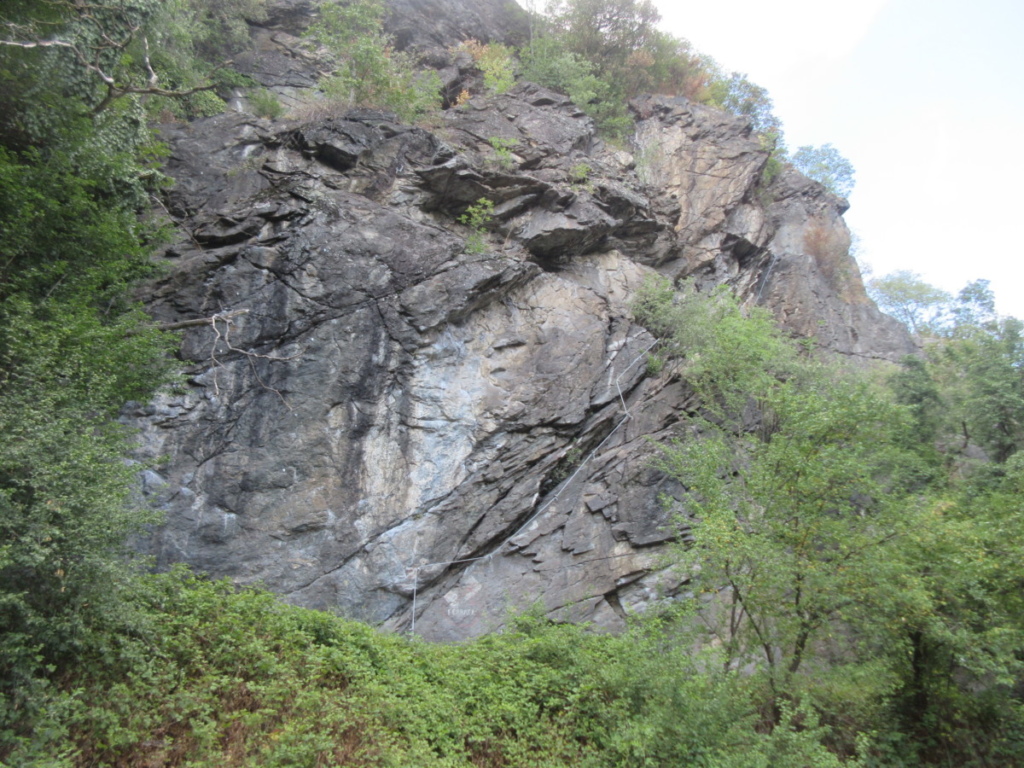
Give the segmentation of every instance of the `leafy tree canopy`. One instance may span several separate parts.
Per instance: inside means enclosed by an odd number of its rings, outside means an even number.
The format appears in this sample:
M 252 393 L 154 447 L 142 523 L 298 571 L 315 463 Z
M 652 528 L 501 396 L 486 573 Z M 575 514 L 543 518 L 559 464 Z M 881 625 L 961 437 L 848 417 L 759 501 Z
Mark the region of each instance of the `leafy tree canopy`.
M 948 293 L 926 283 L 917 273 L 901 270 L 884 276 L 871 279 L 866 286 L 869 294 L 882 311 L 901 321 L 915 334 L 927 334 L 936 331 L 944 326 L 951 297 Z
M 854 169 L 851 163 L 830 144 L 826 144 L 819 147 L 801 146 L 793 153 L 791 161 L 796 168 L 810 178 L 823 184 L 830 192 L 848 198 L 854 187 Z

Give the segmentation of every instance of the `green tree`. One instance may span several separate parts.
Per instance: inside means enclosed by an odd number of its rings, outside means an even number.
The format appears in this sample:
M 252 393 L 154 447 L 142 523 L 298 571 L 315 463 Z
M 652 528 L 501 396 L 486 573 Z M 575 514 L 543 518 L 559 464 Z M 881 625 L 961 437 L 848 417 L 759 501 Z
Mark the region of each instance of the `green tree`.
M 672 561 L 688 574 L 696 599 L 680 629 L 713 654 L 722 670 L 748 670 L 751 693 L 769 728 L 783 738 L 795 707 L 813 722 L 818 717 L 855 723 L 840 730 L 825 725 L 815 736 L 852 752 L 858 733 L 883 723 L 886 706 L 899 683 L 899 639 L 875 644 L 873 623 L 892 614 L 891 601 L 909 566 L 892 554 L 907 531 L 906 494 L 919 485 L 918 458 L 907 446 L 912 443 L 910 414 L 875 385 L 829 365 L 809 359 L 760 312 L 747 312 L 729 292 L 675 294 L 664 282 L 645 287 L 634 310 L 640 320 L 663 340 L 663 354 L 676 359 L 674 370 L 698 395 L 697 414 L 681 421 L 679 440 L 661 445 L 660 469 L 680 482 L 686 493 L 671 502 L 694 541 L 677 549 Z
M 623 137 L 633 124 L 627 108 L 628 99 L 641 93 L 681 94 L 689 98 L 704 99 L 711 78 L 705 59 L 694 52 L 689 43 L 657 29 L 659 14 L 650 0 L 561 0 L 550 5 L 548 16 L 534 16 L 531 43 L 522 53 L 524 78 L 564 92 L 596 121 L 600 130 L 615 137 Z
M 55 118 L 46 148 L 16 150 L 0 146 L 0 662 L 0 740 L 6 741 L 46 706 L 45 686 L 55 671 L 69 669 L 95 648 L 95 632 L 121 614 L 127 565 L 122 552 L 127 536 L 153 517 L 130 502 L 136 469 L 126 462 L 129 434 L 115 419 L 125 401 L 147 398 L 169 373 L 168 341 L 127 297 L 131 284 L 153 271 L 144 242 L 158 234 L 142 226 L 136 212 L 145 195 L 144 177 L 151 172 L 131 152 L 112 149 L 107 141 L 122 116 L 114 109 L 92 118 L 71 101 Z
M 661 16 L 651 0 L 559 0 L 547 6 L 551 25 L 570 50 L 592 63 L 602 74 L 610 78 L 626 77 L 631 60 L 637 52 L 648 48 L 658 37 L 657 25 Z
M 892 700 L 892 719 L 902 730 L 908 764 L 945 765 L 1014 765 L 1024 759 L 1024 747 L 1019 736 L 1024 720 L 1017 691 L 1022 679 L 1024 651 L 1024 613 L 1019 586 L 1021 559 L 1024 555 L 1024 507 L 1021 503 L 1022 463 L 1014 457 L 997 478 L 985 470 L 960 487 L 938 493 L 911 513 L 907 533 L 892 553 L 891 569 L 903 574 L 888 613 L 880 614 L 875 625 L 877 646 L 894 660 L 899 682 Z
M 21 1 L 6 5 L 0 17 L 0 76 L 16 108 L 4 115 L 7 133 L 20 132 L 37 140 L 47 137 L 55 128 L 55 120 L 69 111 L 69 107 L 98 115 L 127 99 L 136 103 L 139 97 L 194 100 L 215 87 L 208 57 L 238 49 L 248 30 L 243 18 L 234 14 L 244 12 L 254 19 L 262 18 L 264 0 L 220 0 L 206 5 L 194 0 L 101 0 L 91 3 L 57 0 L 50 2 Z
M 889 383 L 897 402 L 907 408 L 912 426 L 908 434 L 908 448 L 919 453 L 927 466 L 934 467 L 941 461 L 935 446 L 947 422 L 948 405 L 924 358 L 909 355 L 902 361 L 901 368 L 891 378 Z M 923 480 L 932 479 L 933 475 L 925 468 Z
M 854 169 L 851 163 L 830 144 L 826 144 L 819 147 L 801 146 L 793 153 L 791 161 L 795 168 L 808 177 L 824 185 L 830 192 L 848 198 L 854 187 Z
M 746 408 L 750 400 L 763 397 L 784 378 L 795 375 L 799 366 L 795 349 L 777 329 L 769 312 L 763 309 L 742 307 L 728 286 L 720 286 L 701 295 L 692 283 L 685 283 L 678 292 L 668 280 L 661 278 L 648 278 L 638 293 L 632 307 L 636 319 L 662 340 L 660 354 L 676 360 L 682 374 L 701 400 L 702 407 L 720 417 L 735 417 Z
M 955 335 L 969 334 L 977 330 L 988 331 L 996 331 L 998 323 L 998 318 L 995 307 L 995 298 L 990 286 L 990 281 L 981 279 L 970 282 L 957 294 L 956 301 L 952 308 L 954 331 Z
M 783 723 L 793 706 L 807 707 L 826 724 L 820 738 L 848 753 L 872 730 L 877 738 L 869 750 L 897 764 L 1015 764 L 1024 752 L 1016 736 L 1024 723 L 1014 692 L 1021 678 L 1024 647 L 1019 562 L 1024 553 L 1021 498 L 1022 324 L 1010 320 L 937 342 L 928 360 L 911 357 L 893 378 L 893 395 L 853 373 L 778 351 L 786 342 L 755 313 L 748 318 L 729 295 L 676 294 L 667 283 L 651 282 L 642 291 L 634 313 L 659 338 L 674 370 L 700 397 L 700 405 L 680 425 L 681 438 L 663 447 L 659 467 L 682 484 L 686 493 L 671 502 L 694 539 L 675 554 L 698 596 L 681 628 L 713 652 L 724 669 L 747 668 L 755 697 L 770 723 Z M 996 460 L 948 474 L 939 472 L 939 451 L 955 428 Z M 982 290 L 976 303 L 989 306 Z
M 1006 318 L 985 331 L 978 329 L 968 335 L 961 326 L 961 335 L 946 341 L 931 352 L 934 374 L 948 392 L 950 433 L 959 433 L 965 444 L 972 442 L 983 447 L 994 461 L 1002 464 L 1024 445 L 1024 323 L 1014 318 Z
M 869 281 L 866 287 L 869 295 L 883 312 L 892 316 L 904 323 L 913 334 L 932 335 L 939 333 L 947 321 L 951 298 L 949 294 L 924 282 L 919 275 L 911 271 L 901 270 Z
M 774 705 L 807 685 L 797 677 L 822 642 L 843 622 L 856 622 L 867 605 L 879 600 L 872 577 L 885 570 L 886 553 L 903 528 L 896 504 L 898 489 L 892 487 L 893 467 L 899 460 L 899 431 L 905 421 L 900 410 L 862 384 L 832 381 L 828 376 L 817 382 L 785 383 L 760 400 L 769 427 L 744 436 L 708 424 L 700 425 L 701 438 L 667 447 L 661 465 L 690 490 L 683 503 L 693 519 L 694 546 L 679 554 L 685 564 L 699 572 L 699 588 L 710 597 L 698 607 L 703 625 L 721 645 L 724 665 L 732 667 L 754 662 L 764 669 Z
M 782 123 L 774 113 L 774 105 L 767 89 L 750 81 L 747 75 L 735 72 L 727 77 L 719 77 L 710 88 L 710 100 L 712 104 L 735 114 L 749 118 L 753 128 L 757 133 L 776 136 L 775 145 L 782 145 Z

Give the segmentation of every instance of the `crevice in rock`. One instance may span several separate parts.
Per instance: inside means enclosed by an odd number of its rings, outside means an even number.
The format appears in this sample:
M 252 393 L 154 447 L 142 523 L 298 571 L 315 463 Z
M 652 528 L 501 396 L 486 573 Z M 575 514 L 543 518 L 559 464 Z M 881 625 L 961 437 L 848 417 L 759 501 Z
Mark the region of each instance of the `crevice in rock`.
M 618 617 L 627 622 L 630 618 L 623 606 L 618 593 L 618 588 L 617 588 L 608 592 L 603 595 L 604 599 Z

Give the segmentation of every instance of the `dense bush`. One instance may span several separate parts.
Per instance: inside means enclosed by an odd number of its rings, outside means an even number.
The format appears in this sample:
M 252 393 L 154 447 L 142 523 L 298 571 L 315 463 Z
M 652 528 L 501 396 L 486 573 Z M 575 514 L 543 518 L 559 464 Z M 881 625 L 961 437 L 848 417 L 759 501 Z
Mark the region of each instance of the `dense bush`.
M 324 47 L 333 60 L 334 73 L 321 81 L 320 86 L 329 101 L 343 106 L 375 106 L 393 110 L 404 120 L 412 120 L 429 111 L 440 107 L 440 79 L 435 71 L 418 71 L 411 56 L 394 50 L 390 39 L 382 29 L 386 9 L 382 0 L 354 0 L 349 3 L 324 3 L 319 8 L 319 21 L 309 29 L 309 34 L 316 43 Z
M 230 765 L 447 766 L 496 765 L 533 766 L 640 766 L 655 765 L 764 766 L 783 754 L 827 756 L 815 731 L 783 725 L 772 737 L 754 731 L 755 714 L 741 676 L 702 668 L 702 660 L 655 625 L 617 637 L 591 634 L 581 627 L 554 624 L 529 615 L 517 619 L 507 632 L 462 645 L 433 645 L 387 634 L 322 613 L 286 606 L 267 593 L 200 581 L 180 570 L 167 575 L 138 579 L 132 600 L 140 615 L 131 633 L 108 637 L 103 656 L 89 658 L 64 680 L 63 690 L 50 701 L 51 728 L 17 744 L 5 757 L 13 763 L 47 758 L 51 765 Z

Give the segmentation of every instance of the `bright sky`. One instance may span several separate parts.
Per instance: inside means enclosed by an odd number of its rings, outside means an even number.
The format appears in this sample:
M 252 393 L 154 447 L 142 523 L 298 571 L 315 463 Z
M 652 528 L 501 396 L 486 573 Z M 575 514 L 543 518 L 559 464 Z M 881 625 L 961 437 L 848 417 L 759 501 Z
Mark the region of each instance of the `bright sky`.
M 1024 216 L 1024 0 L 699 0 L 657 0 L 665 30 L 691 41 L 698 50 L 715 58 L 725 69 L 743 72 L 770 91 L 790 148 L 831 143 L 854 164 L 857 180 L 846 222 L 860 238 L 859 260 L 878 276 L 902 269 L 918 272 L 927 282 L 954 293 L 972 279 L 990 279 L 1000 312 L 1024 318 L 1024 254 L 1017 240 Z

